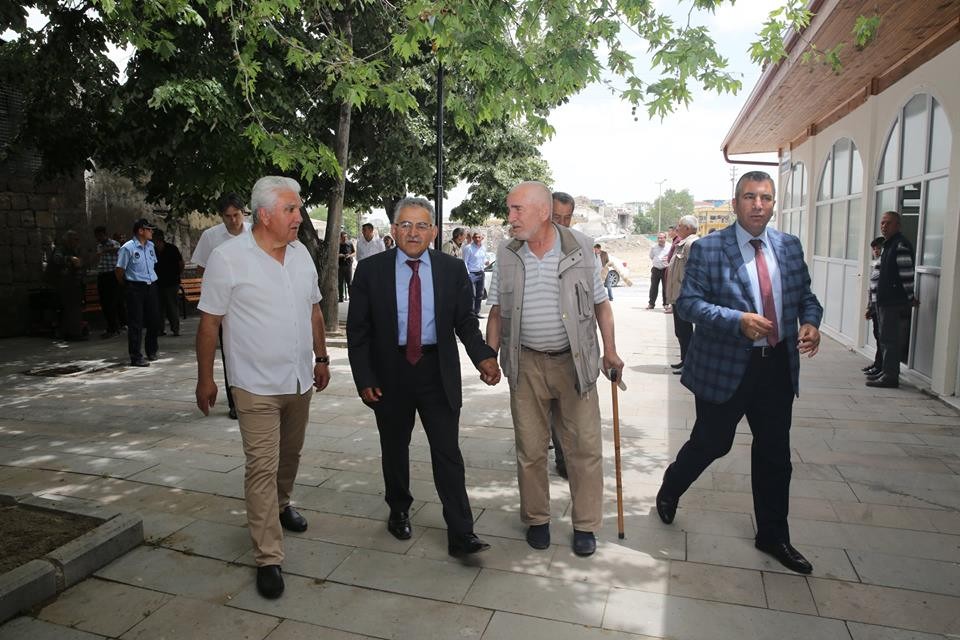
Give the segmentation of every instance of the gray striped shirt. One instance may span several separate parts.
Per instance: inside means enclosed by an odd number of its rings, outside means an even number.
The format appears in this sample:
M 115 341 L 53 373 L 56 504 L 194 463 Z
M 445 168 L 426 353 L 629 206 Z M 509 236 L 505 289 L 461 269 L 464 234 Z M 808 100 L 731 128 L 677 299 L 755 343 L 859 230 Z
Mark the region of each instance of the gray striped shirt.
M 520 342 L 523 346 L 540 351 L 559 351 L 569 348 L 570 344 L 560 313 L 558 272 L 561 255 L 559 233 L 553 245 L 540 260 L 531 250 L 525 242 L 518 253 L 523 261 L 525 275 L 520 326 Z M 487 302 L 491 305 L 499 305 L 499 271 L 495 263 Z M 607 300 L 606 292 L 599 277 L 599 270 L 594 268 L 594 303 L 598 304 Z M 597 261 L 593 254 L 583 256 L 585 260 Z

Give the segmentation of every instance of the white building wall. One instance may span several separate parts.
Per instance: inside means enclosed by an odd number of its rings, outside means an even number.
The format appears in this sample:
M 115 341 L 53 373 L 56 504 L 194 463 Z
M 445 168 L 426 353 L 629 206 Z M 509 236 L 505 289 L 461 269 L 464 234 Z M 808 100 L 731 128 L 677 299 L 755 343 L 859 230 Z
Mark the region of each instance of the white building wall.
M 957 43 L 879 95 L 871 97 L 864 105 L 791 151 L 791 162 L 803 162 L 807 169 L 807 224 L 803 234 L 809 262 L 813 268 L 817 191 L 824 162 L 835 141 L 843 137 L 850 138 L 858 148 L 863 166 L 863 214 L 859 221 L 861 251 L 851 293 L 858 296 L 861 310 L 867 306 L 870 261 L 869 242 L 876 232 L 875 209 L 877 176 L 886 137 L 901 108 L 914 94 L 930 93 L 944 109 L 951 129 L 952 141 L 947 203 L 935 338 L 936 349 L 931 378 L 931 390 L 942 395 L 960 395 L 958 372 L 960 365 L 960 260 L 957 253 L 960 242 L 960 84 L 957 80 L 957 70 L 960 66 L 960 43 Z M 861 321 L 853 335 L 842 335 L 826 330 L 834 337 L 858 349 L 868 344 L 869 324 Z M 813 274 L 815 287 L 823 287 L 824 274 Z M 823 305 L 843 305 L 843 300 L 825 299 Z

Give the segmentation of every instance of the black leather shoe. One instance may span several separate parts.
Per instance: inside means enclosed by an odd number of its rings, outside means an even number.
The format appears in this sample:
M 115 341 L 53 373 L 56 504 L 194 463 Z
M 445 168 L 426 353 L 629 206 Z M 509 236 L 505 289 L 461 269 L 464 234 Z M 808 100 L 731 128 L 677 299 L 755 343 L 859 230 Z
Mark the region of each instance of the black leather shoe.
M 278 565 L 266 565 L 257 568 L 257 577 L 256 584 L 258 592 L 265 598 L 274 599 L 280 597 L 284 590 L 284 582 L 282 576 L 281 567 Z
M 672 372 L 673 375 L 682 375 L 683 371 L 683 369 L 682 367 L 678 369 L 674 369 Z
M 228 413 L 228 417 L 235 420 L 239 418 L 238 417 L 237 412 L 235 408 L 231 408 Z
M 668 498 L 663 492 L 662 487 L 656 497 L 656 506 L 657 512 L 661 520 L 666 524 L 671 524 L 674 520 L 678 506 L 678 501 L 674 499 Z
M 303 532 L 307 530 L 308 526 L 307 520 L 292 507 L 288 504 L 280 514 L 279 518 L 281 525 L 286 530 L 294 532 Z
M 566 480 L 568 478 L 568 474 L 567 469 L 565 464 L 565 460 L 561 459 L 556 462 L 556 470 L 558 475 Z
M 411 538 L 412 534 L 412 529 L 408 512 L 391 512 L 387 522 L 388 531 L 396 538 L 400 540 L 407 540 Z
M 883 371 L 878 371 L 880 372 L 869 374 L 867 374 L 867 380 L 875 380 L 880 378 L 884 376 Z
M 756 541 L 755 545 L 757 549 L 772 556 L 788 569 L 801 574 L 810 574 L 812 571 L 812 564 L 798 551 L 788 542 L 779 542 L 770 544 L 766 544 Z
M 158 354 L 154 353 L 155 354 L 148 354 L 147 356 L 147 360 L 151 361 L 155 361 L 158 360 Z
M 575 554 L 582 557 L 591 556 L 596 550 L 596 536 L 591 532 L 575 530 L 574 531 L 572 547 Z
M 146 360 L 142 358 L 139 359 L 131 360 L 131 366 L 138 367 L 149 367 L 150 363 Z
M 457 557 L 463 557 L 472 554 L 478 553 L 489 549 L 490 545 L 478 538 L 473 532 L 465 534 L 455 535 L 448 536 L 448 552 L 450 556 Z
M 668 365 L 673 369 L 680 369 L 684 366 L 682 360 L 681 362 Z
M 534 525 L 529 527 L 526 533 L 526 541 L 533 549 L 543 550 L 549 548 L 550 544 L 550 536 L 549 523 L 539 525 Z
M 898 388 L 899 384 L 898 380 L 888 378 L 881 375 L 881 377 L 868 379 L 865 383 L 866 387 L 883 388 Z
M 867 375 L 880 371 L 880 368 L 875 364 L 871 363 L 860 370 Z

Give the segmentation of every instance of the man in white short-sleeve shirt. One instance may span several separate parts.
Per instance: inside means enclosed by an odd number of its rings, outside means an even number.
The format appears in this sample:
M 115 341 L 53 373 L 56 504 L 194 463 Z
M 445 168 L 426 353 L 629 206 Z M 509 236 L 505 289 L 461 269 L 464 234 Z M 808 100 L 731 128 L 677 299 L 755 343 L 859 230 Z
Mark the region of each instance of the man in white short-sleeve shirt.
M 250 223 L 244 220 L 245 205 L 240 197 L 235 193 L 222 194 L 217 203 L 217 208 L 223 222 L 205 230 L 201 235 L 191 257 L 191 262 L 198 266 L 198 274 L 202 277 L 211 254 L 213 250 L 225 242 L 250 230 Z M 224 385 L 228 406 L 228 414 L 231 419 L 238 419 L 233 397 L 231 392 L 221 328 L 220 337 L 220 348 L 224 371 Z
M 330 379 L 316 268 L 306 248 L 297 240 L 301 204 L 299 183 L 289 178 L 270 176 L 258 180 L 251 195 L 254 223 L 250 231 L 222 244 L 211 253 L 203 281 L 199 309 L 202 313 L 197 338 L 198 381 L 196 391 L 197 405 L 206 416 L 215 402 L 218 388 L 213 378 L 213 364 L 219 329 L 222 324 L 226 362 L 237 409 L 246 462 L 244 487 L 248 526 L 254 548 L 258 592 L 269 599 L 281 596 L 284 586 L 280 566 L 284 558 L 282 529 L 303 532 L 308 522 L 289 504 L 303 444 L 313 386 L 322 391 Z
M 550 501 L 547 454 L 550 437 L 548 414 L 552 402 L 559 405 L 557 429 L 565 454 L 572 501 L 573 551 L 583 557 L 596 552 L 596 533 L 602 524 L 603 478 L 599 404 L 596 386 L 601 358 L 596 334 L 599 327 L 603 343 L 602 363 L 605 371 L 622 371 L 623 363 L 616 352 L 613 314 L 597 270 L 590 237 L 552 222 L 552 193 L 540 182 L 523 182 L 507 196 L 508 220 L 514 240 L 499 245 L 488 301 L 491 305 L 486 336 L 489 345 L 500 352 L 501 367 L 510 387 L 512 416 L 515 432 L 521 519 L 527 527 L 527 544 L 536 549 L 550 548 Z

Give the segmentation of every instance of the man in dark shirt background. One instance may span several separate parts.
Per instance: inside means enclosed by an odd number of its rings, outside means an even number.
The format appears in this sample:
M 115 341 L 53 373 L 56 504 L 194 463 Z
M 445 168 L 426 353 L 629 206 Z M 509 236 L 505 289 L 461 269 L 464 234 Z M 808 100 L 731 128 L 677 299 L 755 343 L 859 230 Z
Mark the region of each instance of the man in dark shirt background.
M 185 263 L 181 253 L 176 246 L 165 241 L 164 231 L 156 230 L 153 237 L 157 255 L 157 261 L 156 270 L 160 295 L 161 317 L 160 324 L 161 330 L 159 335 L 166 335 L 163 322 L 164 317 L 169 324 L 173 336 L 180 336 L 180 319 L 177 308 L 178 295 L 182 274 L 185 267 Z
M 338 264 L 338 285 L 339 301 L 342 302 L 349 297 L 349 288 L 351 283 L 353 263 L 355 252 L 354 246 L 350 241 L 347 232 L 341 232 L 340 237 Z

